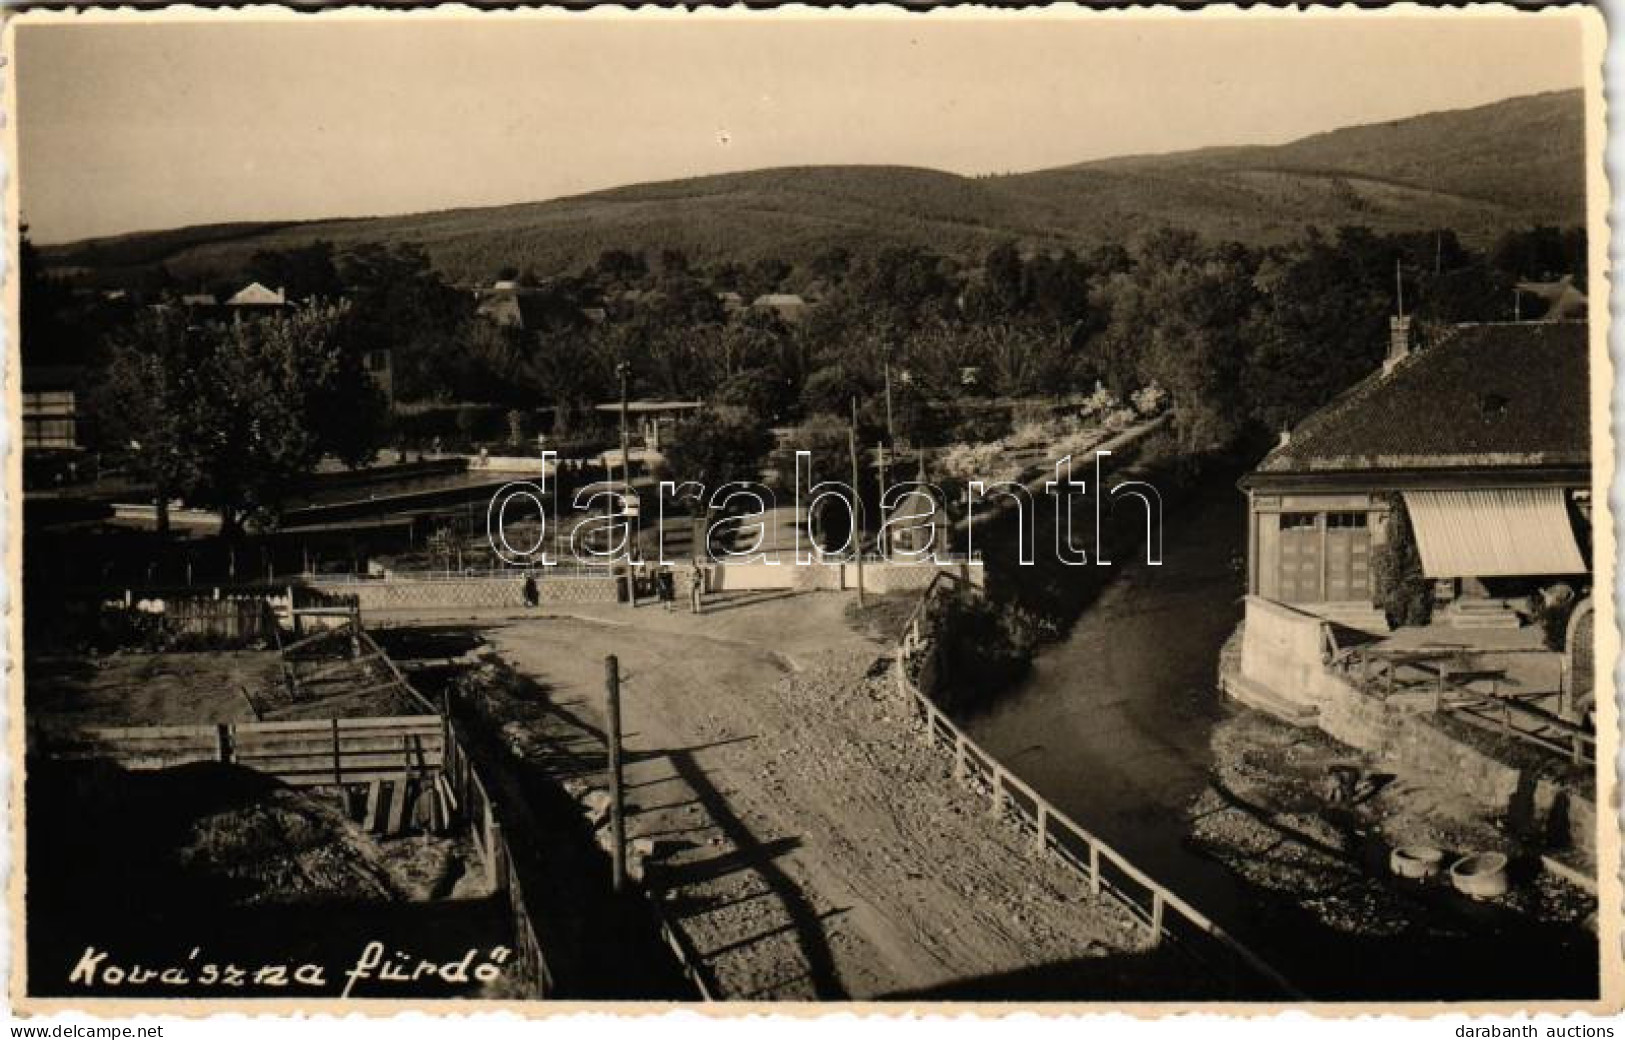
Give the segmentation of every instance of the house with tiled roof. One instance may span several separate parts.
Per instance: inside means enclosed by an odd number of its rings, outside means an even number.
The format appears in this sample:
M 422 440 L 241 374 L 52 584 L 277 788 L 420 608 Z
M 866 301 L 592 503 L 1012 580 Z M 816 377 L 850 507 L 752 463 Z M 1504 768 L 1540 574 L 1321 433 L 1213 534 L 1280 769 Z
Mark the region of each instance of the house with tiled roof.
M 787 323 L 798 323 L 805 315 L 808 305 L 805 299 L 800 294 L 782 293 L 768 293 L 757 296 L 751 303 L 751 309 L 755 311 L 774 314 Z
M 225 300 L 225 306 L 232 308 L 249 308 L 274 309 L 286 307 L 288 301 L 285 291 L 280 288 L 273 290 L 257 282 L 253 282 Z
M 1539 316 L 1547 320 L 1582 318 L 1586 315 L 1589 304 L 1587 296 L 1574 283 L 1573 276 L 1565 275 L 1559 280 L 1550 282 L 1522 281 L 1515 284 L 1516 297 L 1520 311 L 1524 311 L 1524 299 L 1526 295 L 1544 304 L 1544 313 Z
M 1384 366 L 1290 430 L 1241 483 L 1248 505 L 1248 593 L 1329 616 L 1371 621 L 1373 596 L 1372 551 L 1385 540 L 1392 510 L 1402 506 L 1412 526 L 1424 573 L 1446 607 L 1444 616 L 1516 624 L 1510 604 L 1553 581 L 1589 584 L 1591 473 L 1589 334 L 1585 320 L 1469 324 L 1447 327 L 1428 347 L 1413 347 L 1410 318 L 1394 318 Z

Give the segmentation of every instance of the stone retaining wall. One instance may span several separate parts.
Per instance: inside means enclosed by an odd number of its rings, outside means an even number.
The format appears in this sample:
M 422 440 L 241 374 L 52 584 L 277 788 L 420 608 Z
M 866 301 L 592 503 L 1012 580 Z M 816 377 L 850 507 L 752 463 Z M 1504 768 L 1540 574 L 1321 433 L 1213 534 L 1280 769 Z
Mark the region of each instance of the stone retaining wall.
M 1314 708 L 1313 724 L 1338 741 L 1373 755 L 1399 773 L 1428 776 L 1474 800 L 1488 812 L 1505 818 L 1511 831 L 1545 836 L 1555 844 L 1567 844 L 1595 858 L 1595 807 L 1592 798 L 1541 764 L 1514 764 L 1522 757 L 1513 749 L 1501 757 L 1479 746 L 1475 736 L 1452 731 L 1467 724 L 1366 694 L 1350 679 L 1323 664 L 1316 628 L 1320 619 L 1257 597 L 1248 597 L 1240 650 L 1221 655 L 1221 688 L 1233 675 L 1262 684 L 1282 702 Z
M 1448 730 L 1448 718 L 1390 705 L 1360 691 L 1352 682 L 1324 672 L 1322 681 L 1316 683 L 1320 728 L 1335 739 L 1375 755 L 1403 772 L 1437 777 L 1505 820 L 1510 831 L 1543 836 L 1559 845 L 1566 844 L 1595 859 L 1595 807 L 1592 800 L 1569 784 L 1544 773 L 1538 765 L 1519 766 L 1501 759 Z
M 382 580 L 374 582 L 353 582 L 321 587 L 328 591 L 355 596 L 363 614 L 374 611 L 455 608 L 524 608 L 522 577 L 506 576 L 497 578 L 440 579 L 434 580 Z M 611 577 L 549 577 L 543 574 L 536 580 L 541 603 L 613 603 L 619 599 L 616 580 Z

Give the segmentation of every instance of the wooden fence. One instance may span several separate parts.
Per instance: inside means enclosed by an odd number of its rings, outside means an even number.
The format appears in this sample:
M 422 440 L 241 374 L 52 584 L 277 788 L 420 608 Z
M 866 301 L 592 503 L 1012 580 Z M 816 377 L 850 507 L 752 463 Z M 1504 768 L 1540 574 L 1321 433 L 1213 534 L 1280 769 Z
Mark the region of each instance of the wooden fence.
M 1455 697 L 1441 699 L 1440 708 L 1477 727 L 1536 747 L 1567 759 L 1576 765 L 1594 766 L 1596 762 L 1596 735 L 1585 728 L 1503 692 L 1487 696 L 1468 688 L 1450 685 Z
M 413 777 L 429 783 L 442 766 L 445 744 L 442 720 L 436 715 L 139 727 L 84 727 L 51 742 L 50 756 L 62 760 L 105 759 L 131 770 L 161 769 L 197 762 L 220 762 L 237 764 L 271 776 L 292 787 L 323 787 Z
M 1235 990 L 1297 1000 L 1304 997 L 1290 981 L 1209 918 L 1139 869 L 1114 849 L 1077 824 L 968 737 L 912 678 L 916 673 L 926 677 L 925 686 L 932 686 L 934 637 L 922 624 L 928 605 L 939 595 L 960 593 L 962 582 L 956 575 L 941 571 L 923 592 L 905 626 L 892 670 L 900 690 L 910 698 L 923 724 L 922 738 L 931 746 L 946 746 L 952 754 L 954 778 L 988 796 L 992 814 L 1015 823 L 1030 835 L 1035 854 L 1053 853 L 1084 874 L 1093 893 L 1111 895 L 1144 923 L 1151 943 L 1173 940 L 1199 964 Z
M 165 625 L 178 635 L 203 637 L 208 639 L 246 642 L 261 640 L 269 642 L 277 625 L 276 617 L 263 597 L 232 597 L 223 599 L 193 598 L 166 601 L 164 607 Z
M 209 725 L 85 728 L 53 740 L 47 750 L 52 758 L 70 760 L 105 759 L 132 770 L 153 770 L 199 762 L 230 762 L 273 776 L 292 787 L 311 788 L 368 784 L 374 793 L 367 810 L 370 819 L 383 812 L 396 825 L 403 817 L 408 783 L 415 784 L 419 799 L 437 804 L 430 817 L 444 824 L 464 819 L 484 864 L 492 892 L 504 901 L 510 920 L 514 957 L 505 971 L 523 994 L 545 998 L 552 990 L 551 978 L 494 803 L 448 717 L 431 715 Z M 392 784 L 390 804 L 381 811 L 377 791 L 382 783 Z
M 1549 709 L 1540 702 L 1556 700 L 1559 710 L 1572 703 L 1572 692 L 1561 689 L 1528 691 L 1501 687 L 1502 670 L 1479 668 L 1473 658 L 1491 655 L 1457 648 L 1398 650 L 1364 647 L 1341 649 L 1327 659 L 1329 669 L 1342 672 L 1362 693 L 1384 701 L 1399 691 L 1431 693 L 1433 712 L 1447 713 L 1477 728 L 1545 751 L 1578 765 L 1593 766 L 1596 762 L 1596 737 L 1593 731 Z
M 504 899 L 512 927 L 514 956 L 511 968 L 527 991 L 545 998 L 553 989 L 553 980 L 540 944 L 508 843 L 504 837 L 496 805 L 458 738 L 454 722 L 446 715 L 441 717 L 444 727 L 446 756 L 441 773 L 444 791 L 454 811 L 467 821 L 486 868 L 489 887 Z

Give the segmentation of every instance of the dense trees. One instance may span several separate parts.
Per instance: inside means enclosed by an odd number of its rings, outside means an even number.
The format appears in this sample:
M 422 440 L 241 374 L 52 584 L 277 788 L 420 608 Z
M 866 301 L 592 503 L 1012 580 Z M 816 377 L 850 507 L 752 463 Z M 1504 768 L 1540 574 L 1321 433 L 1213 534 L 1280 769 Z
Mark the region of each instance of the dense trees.
M 524 286 L 523 321 L 501 325 L 478 315 L 475 294 L 446 283 L 421 249 L 410 245 L 361 245 L 340 253 L 324 242 L 254 257 L 246 274 L 301 299 L 342 295 L 346 308 L 290 324 L 323 348 L 270 344 L 292 358 L 332 351 L 344 366 L 371 348 L 392 350 L 398 401 L 478 402 L 532 413 L 551 409 L 553 434 L 570 434 L 594 405 L 618 395 L 617 367 L 627 365 L 631 395 L 696 399 L 733 407 L 758 426 L 844 422 L 856 400 L 864 443 L 887 436 L 886 389 L 891 389 L 891 433 L 900 440 L 931 441 L 956 428 L 938 421 L 961 399 L 1091 393 L 1099 382 L 1120 399 L 1152 383 L 1167 392 L 1181 444 L 1197 451 L 1291 424 L 1379 365 L 1400 292 L 1423 338 L 1447 322 L 1511 318 L 1514 281 L 1573 275 L 1583 285 L 1585 244 L 1580 231 L 1543 228 L 1508 234 L 1490 250 L 1470 250 L 1450 230 L 1383 236 L 1361 228 L 1306 232 L 1292 244 L 1259 248 L 1206 240 L 1187 231 L 1151 228 L 1134 239 L 1081 252 L 1004 242 L 978 257 L 945 257 L 915 246 L 811 249 L 802 262 L 768 259 L 705 265 L 671 248 L 609 249 L 578 275 L 543 278 L 510 267 L 498 273 Z M 188 373 L 165 359 L 200 349 L 174 328 L 144 317 L 125 336 L 112 384 L 182 402 L 243 343 L 232 339 L 209 348 L 220 360 Z M 61 285 L 42 279 L 25 243 L 23 301 L 27 350 L 74 339 L 61 315 L 91 313 Z M 225 477 L 207 480 L 150 453 L 144 462 L 155 479 L 193 497 L 203 491 L 238 510 L 274 499 L 274 488 L 234 488 Z M 337 402 L 313 423 L 353 422 L 354 430 L 319 429 L 311 443 L 325 446 L 375 437 L 376 417 Z M 128 439 L 156 446 L 175 440 L 155 415 L 138 408 L 127 418 Z M 797 316 L 749 307 L 758 294 L 802 292 L 811 305 Z M 244 379 L 270 379 L 264 365 L 241 372 Z M 290 444 L 280 455 L 302 460 L 302 446 Z
M 328 306 L 257 320 L 194 324 L 174 308 L 142 312 L 117 338 L 96 407 L 102 446 L 127 458 L 134 470 L 155 485 L 163 527 L 167 500 L 174 495 L 221 512 L 223 534 L 233 536 L 249 518 L 272 523 L 287 493 L 327 454 L 353 465 L 369 460 L 382 430 L 383 403 L 354 350 L 345 344 L 345 310 Z
M 283 250 L 261 250 L 252 255 L 244 272 L 246 278 L 273 289 L 283 289 L 291 298 L 303 300 L 312 297 L 335 299 L 343 289 L 332 243 L 320 240 L 309 244 Z

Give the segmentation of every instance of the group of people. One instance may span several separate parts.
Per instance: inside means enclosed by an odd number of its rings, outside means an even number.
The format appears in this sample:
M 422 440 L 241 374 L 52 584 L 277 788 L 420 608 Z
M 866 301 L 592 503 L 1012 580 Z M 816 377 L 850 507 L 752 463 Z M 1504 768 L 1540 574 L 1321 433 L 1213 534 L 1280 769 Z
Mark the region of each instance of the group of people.
M 652 580 L 656 596 L 668 612 L 676 609 L 677 579 L 672 566 L 662 563 L 654 572 Z M 704 613 L 704 599 L 706 588 L 706 575 L 699 562 L 695 561 L 691 566 L 687 581 L 690 609 L 693 614 Z M 629 595 L 635 604 L 639 586 L 651 580 L 646 576 L 646 565 L 640 561 L 634 561 L 632 572 L 628 575 L 630 584 Z M 523 584 L 522 594 L 525 605 L 533 608 L 539 604 L 539 590 L 534 573 L 526 573 Z
M 653 577 L 657 597 L 667 611 L 675 610 L 677 580 L 673 568 L 666 564 L 660 564 Z M 705 573 L 696 560 L 692 565 L 688 577 L 688 593 L 691 612 L 695 614 L 703 613 L 705 589 Z

